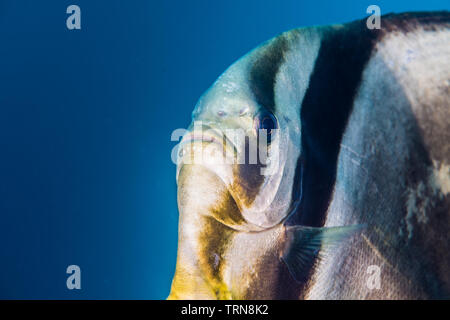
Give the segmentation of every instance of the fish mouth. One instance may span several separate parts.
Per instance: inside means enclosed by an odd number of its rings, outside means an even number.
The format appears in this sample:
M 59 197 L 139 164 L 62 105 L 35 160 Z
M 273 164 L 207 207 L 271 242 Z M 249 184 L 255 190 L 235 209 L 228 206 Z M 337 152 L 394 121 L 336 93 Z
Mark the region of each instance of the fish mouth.
M 203 146 L 206 144 L 208 146 L 211 144 L 215 146 L 219 149 L 225 154 L 235 157 L 238 153 L 237 147 L 222 131 L 218 130 L 206 125 L 202 125 L 199 130 L 197 128 L 184 136 L 183 137 L 179 145 L 181 155 L 182 157 L 183 151 L 194 145 L 199 144 Z
M 182 148 L 188 145 L 196 143 L 212 143 L 216 144 L 221 147 L 223 146 L 223 142 L 221 140 L 218 135 L 209 134 L 194 132 L 192 132 L 185 136 L 184 136 L 180 144 L 180 148 Z
M 178 182 L 178 177 L 181 167 L 186 164 L 193 164 L 206 166 L 210 170 L 214 172 L 221 177 L 224 182 L 230 180 L 225 177 L 229 175 L 224 173 L 224 167 L 228 167 L 234 163 L 238 155 L 238 150 L 236 145 L 227 137 L 223 131 L 204 124 L 200 126 L 194 126 L 193 130 L 185 134 L 178 145 L 177 166 L 177 171 L 176 178 Z

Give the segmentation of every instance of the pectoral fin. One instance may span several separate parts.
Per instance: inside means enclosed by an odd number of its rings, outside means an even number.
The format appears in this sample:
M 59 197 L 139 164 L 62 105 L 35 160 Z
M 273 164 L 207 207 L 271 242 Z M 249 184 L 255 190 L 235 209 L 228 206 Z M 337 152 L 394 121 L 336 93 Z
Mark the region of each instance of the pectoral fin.
M 351 236 L 361 231 L 366 225 L 354 225 L 350 226 L 317 228 L 301 226 L 286 226 L 286 245 L 282 253 L 281 259 L 285 262 L 291 274 L 296 281 L 303 282 L 307 280 L 308 272 L 309 268 L 314 264 L 316 260 L 340 244 Z

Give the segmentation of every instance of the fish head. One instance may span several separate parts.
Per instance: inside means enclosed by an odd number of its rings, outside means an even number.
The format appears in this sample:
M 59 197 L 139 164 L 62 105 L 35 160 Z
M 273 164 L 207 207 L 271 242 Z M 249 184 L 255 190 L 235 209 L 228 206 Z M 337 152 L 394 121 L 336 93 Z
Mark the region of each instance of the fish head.
M 297 158 L 299 152 L 296 146 L 298 128 L 294 128 L 287 115 L 263 105 L 255 99 L 254 92 L 248 79 L 247 65 L 251 65 L 251 56 L 242 59 L 228 69 L 199 100 L 192 114 L 192 122 L 179 144 L 177 166 L 178 202 L 180 213 L 194 211 L 198 214 L 211 216 L 227 226 L 240 231 L 260 231 L 275 226 L 285 219 L 298 203 L 291 201 L 293 189 L 292 182 L 296 164 L 291 161 Z

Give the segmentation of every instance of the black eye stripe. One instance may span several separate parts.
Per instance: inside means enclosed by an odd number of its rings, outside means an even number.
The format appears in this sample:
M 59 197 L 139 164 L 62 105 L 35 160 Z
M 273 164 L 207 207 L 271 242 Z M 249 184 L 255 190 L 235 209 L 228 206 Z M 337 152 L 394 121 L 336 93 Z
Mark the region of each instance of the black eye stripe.
M 280 67 L 284 61 L 284 55 L 288 48 L 288 40 L 283 36 L 279 36 L 269 45 L 262 49 L 254 59 L 249 76 L 250 84 L 250 88 L 254 96 L 256 102 L 262 107 L 271 112 L 275 112 L 276 108 L 275 103 L 275 91 L 274 93 L 275 80 Z

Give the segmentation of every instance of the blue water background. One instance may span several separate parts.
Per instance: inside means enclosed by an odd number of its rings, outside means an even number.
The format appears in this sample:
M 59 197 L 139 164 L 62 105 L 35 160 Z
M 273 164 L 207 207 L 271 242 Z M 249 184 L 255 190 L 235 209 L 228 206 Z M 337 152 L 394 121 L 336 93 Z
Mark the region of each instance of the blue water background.
M 260 43 L 284 31 L 297 27 L 344 22 L 367 16 L 366 9 L 370 4 L 379 4 L 382 13 L 418 10 L 450 9 L 449 0 L 405 1 L 308 1 L 225 0 L 221 1 L 132 1 L 56 0 L 52 1 L 0 0 L 0 298 L 61 299 L 163 299 L 168 295 L 176 261 L 177 219 L 175 169 L 170 156 L 175 143 L 170 141 L 172 130 L 187 127 L 196 100 L 230 64 Z M 66 7 L 71 4 L 79 4 L 82 14 L 82 30 L 69 31 L 66 27 Z M 82 290 L 67 290 L 66 285 L 66 267 L 72 264 L 81 266 Z

